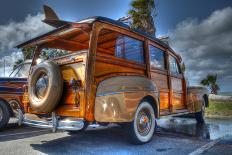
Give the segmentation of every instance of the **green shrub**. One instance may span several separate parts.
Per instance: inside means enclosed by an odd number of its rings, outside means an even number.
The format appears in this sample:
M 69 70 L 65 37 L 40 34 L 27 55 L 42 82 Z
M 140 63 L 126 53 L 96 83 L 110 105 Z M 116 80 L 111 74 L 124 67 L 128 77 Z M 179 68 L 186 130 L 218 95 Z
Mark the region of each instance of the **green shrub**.
M 229 117 L 227 116 L 231 117 L 230 116 L 232 117 L 232 103 L 224 102 L 220 102 L 210 101 L 209 106 L 210 107 L 206 108 L 206 116 L 214 116 L 212 115 L 219 116 L 224 116 Z

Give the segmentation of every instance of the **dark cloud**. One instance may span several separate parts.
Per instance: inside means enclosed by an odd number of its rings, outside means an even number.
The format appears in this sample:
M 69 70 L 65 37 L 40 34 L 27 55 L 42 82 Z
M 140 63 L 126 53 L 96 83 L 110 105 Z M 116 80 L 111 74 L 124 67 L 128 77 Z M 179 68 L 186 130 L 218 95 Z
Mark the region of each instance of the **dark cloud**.
M 28 15 L 23 22 L 13 22 L 13 21 L 6 25 L 0 25 L 0 56 L 7 55 L 9 55 L 11 50 L 13 49 L 13 47 L 22 42 L 32 38 L 39 35 L 39 34 L 44 33 L 51 29 L 52 28 L 40 21 L 44 18 L 42 14 L 38 14 L 34 16 Z
M 22 53 L 18 50 L 14 48 L 16 45 L 23 42 L 33 38 L 34 37 L 44 33 L 47 32 L 52 29 L 51 27 L 41 22 L 42 19 L 44 18 L 42 14 L 38 14 L 34 16 L 28 15 L 23 22 L 15 22 L 13 21 L 8 24 L 4 25 L 0 25 L 0 58 L 1 56 L 0 63 L 0 76 L 4 76 L 3 68 L 4 64 L 4 60 L 5 60 L 6 72 L 6 76 L 11 72 L 12 68 L 13 65 L 16 60 L 22 58 Z
M 218 74 L 218 81 L 223 91 L 232 91 L 232 28 L 232 7 L 228 7 L 221 10 L 214 11 L 209 17 L 199 22 L 197 19 L 189 19 L 184 21 L 177 25 L 176 29 L 169 33 L 170 37 L 170 44 L 175 50 L 181 54 L 186 65 L 187 71 L 187 75 L 191 84 L 199 84 L 199 81 L 203 78 L 209 73 Z

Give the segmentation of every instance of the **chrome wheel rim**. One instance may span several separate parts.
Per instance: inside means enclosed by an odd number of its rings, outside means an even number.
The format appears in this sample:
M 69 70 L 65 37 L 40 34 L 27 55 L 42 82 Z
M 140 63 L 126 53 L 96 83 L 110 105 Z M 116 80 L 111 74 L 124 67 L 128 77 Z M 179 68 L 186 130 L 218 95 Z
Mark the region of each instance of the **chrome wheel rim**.
M 3 111 L 1 107 L 0 108 L 0 122 L 3 118 Z
M 42 74 L 38 79 L 35 86 L 35 92 L 36 96 L 40 99 L 43 99 L 45 96 L 47 92 L 48 84 L 48 76 L 46 74 Z
M 152 124 L 152 120 L 150 111 L 147 109 L 141 109 L 138 114 L 137 121 L 136 119 L 137 129 L 140 135 L 144 136 L 148 135 L 151 129 Z

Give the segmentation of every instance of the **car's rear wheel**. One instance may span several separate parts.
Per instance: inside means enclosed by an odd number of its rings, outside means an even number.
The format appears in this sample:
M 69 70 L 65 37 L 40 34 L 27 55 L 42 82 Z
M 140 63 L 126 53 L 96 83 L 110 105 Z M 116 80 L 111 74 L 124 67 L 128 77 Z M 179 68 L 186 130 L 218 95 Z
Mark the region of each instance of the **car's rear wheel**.
M 154 133 L 156 127 L 155 114 L 154 110 L 150 103 L 146 101 L 142 101 L 138 107 L 135 114 L 135 118 L 134 118 L 133 122 L 129 123 L 127 127 L 127 132 L 128 130 L 129 137 L 132 143 L 137 144 L 141 144 L 149 142 L 151 140 Z
M 9 121 L 10 117 L 10 112 L 8 106 L 2 101 L 0 101 L 0 130 L 3 130 L 7 125 Z
M 196 112 L 195 115 L 195 116 L 197 123 L 203 124 L 205 121 L 204 117 L 205 119 L 205 107 L 206 103 L 205 105 L 206 102 L 204 98 L 203 99 L 201 109 L 201 111 L 200 112 Z

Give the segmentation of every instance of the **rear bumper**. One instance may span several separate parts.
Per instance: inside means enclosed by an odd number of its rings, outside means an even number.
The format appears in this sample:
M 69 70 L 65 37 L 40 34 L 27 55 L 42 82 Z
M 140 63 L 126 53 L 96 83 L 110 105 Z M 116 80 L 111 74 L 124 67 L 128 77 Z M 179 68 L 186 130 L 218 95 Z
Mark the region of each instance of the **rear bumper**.
M 42 119 L 35 115 L 31 114 L 23 114 L 20 109 L 19 113 L 18 118 L 19 116 L 19 125 L 24 124 L 35 127 L 42 128 L 50 128 L 54 132 L 57 130 L 69 130 L 74 131 L 81 130 L 84 126 L 84 120 L 71 117 L 63 118 L 65 119 L 60 119 L 53 111 L 52 116 L 52 117 L 48 119 Z

